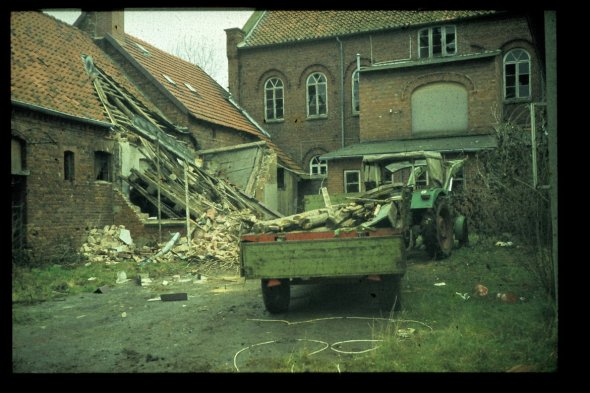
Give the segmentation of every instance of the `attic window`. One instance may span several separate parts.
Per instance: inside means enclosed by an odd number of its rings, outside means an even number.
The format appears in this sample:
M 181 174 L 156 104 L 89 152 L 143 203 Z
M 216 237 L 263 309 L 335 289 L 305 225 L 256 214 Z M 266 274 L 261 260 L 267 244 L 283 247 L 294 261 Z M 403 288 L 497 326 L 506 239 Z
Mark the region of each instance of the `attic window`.
M 196 92 L 195 93 L 197 92 L 195 88 L 193 86 L 186 82 L 184 82 L 185 86 L 192 92 Z
M 176 84 L 168 75 L 164 74 L 162 74 L 168 82 L 174 85 L 176 85 Z
M 146 48 L 141 45 L 137 43 L 134 44 L 142 51 L 144 55 L 149 56 L 150 54 L 150 53 Z

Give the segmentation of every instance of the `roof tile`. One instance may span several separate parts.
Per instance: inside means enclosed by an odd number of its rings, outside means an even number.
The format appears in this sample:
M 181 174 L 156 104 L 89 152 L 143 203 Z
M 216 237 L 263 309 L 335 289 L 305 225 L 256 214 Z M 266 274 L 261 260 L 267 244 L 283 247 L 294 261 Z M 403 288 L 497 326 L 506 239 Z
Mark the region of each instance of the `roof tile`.
M 85 70 L 82 55 L 91 55 L 95 65 L 107 73 L 150 108 L 154 108 L 125 76 L 118 67 L 84 32 L 53 17 L 36 11 L 20 11 L 11 13 L 11 99 L 60 112 L 71 116 L 105 122 L 110 122 L 96 93 L 93 84 Z
M 446 21 L 452 21 L 494 14 L 497 11 L 455 10 L 443 10 L 423 11 L 401 10 L 344 11 L 340 10 L 312 11 L 298 11 L 279 10 L 263 12 L 257 23 L 249 20 L 246 25 L 252 26 L 240 47 L 251 47 L 269 45 L 345 35 L 365 32 L 399 28 Z M 257 13 L 252 17 L 258 17 Z

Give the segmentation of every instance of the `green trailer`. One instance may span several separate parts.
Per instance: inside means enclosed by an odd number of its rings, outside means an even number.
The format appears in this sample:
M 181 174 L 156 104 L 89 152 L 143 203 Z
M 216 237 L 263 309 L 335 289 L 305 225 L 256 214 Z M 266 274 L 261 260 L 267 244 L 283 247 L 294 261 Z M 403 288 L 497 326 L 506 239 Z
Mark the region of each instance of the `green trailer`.
M 380 306 L 388 311 L 400 309 L 400 280 L 406 271 L 405 245 L 402 229 L 388 227 L 384 228 L 320 231 L 300 231 L 280 233 L 248 234 L 240 236 L 240 274 L 247 279 L 259 279 L 266 309 L 273 314 L 287 311 L 290 303 L 290 285 L 311 284 L 333 282 L 343 282 L 358 283 L 362 281 L 368 281 L 377 288 L 375 292 Z

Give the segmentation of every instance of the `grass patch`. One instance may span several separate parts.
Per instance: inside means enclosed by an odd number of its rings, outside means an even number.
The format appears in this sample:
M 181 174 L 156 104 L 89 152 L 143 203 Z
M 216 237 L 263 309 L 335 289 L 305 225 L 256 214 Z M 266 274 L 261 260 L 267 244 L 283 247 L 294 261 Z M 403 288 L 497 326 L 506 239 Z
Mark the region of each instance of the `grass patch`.
M 313 371 L 318 372 L 503 372 L 522 365 L 527 371 L 552 372 L 557 371 L 557 330 L 552 302 L 543 287 L 536 284 L 531 272 L 526 269 L 526 258 L 533 258 L 532 254 L 521 248 L 502 248 L 476 241 L 473 246 L 455 250 L 450 258 L 442 261 L 427 260 L 425 253 L 417 252 L 410 256 L 407 275 L 402 281 L 402 299 L 405 310 L 390 316 L 393 321 L 374 325 L 371 339 L 381 340 L 376 350 L 360 354 L 344 355 L 338 364 L 330 364 L 302 351 L 290 355 L 272 371 L 287 372 Z M 525 299 L 514 304 L 503 303 L 496 298 L 496 293 L 510 291 Z M 473 297 L 473 286 L 480 283 L 490 289 L 487 297 Z M 398 329 L 414 328 L 415 332 L 405 339 L 397 335 Z M 457 293 L 471 295 L 464 301 Z M 447 284 L 441 287 L 433 284 L 442 282 Z M 405 321 L 418 321 L 426 325 Z

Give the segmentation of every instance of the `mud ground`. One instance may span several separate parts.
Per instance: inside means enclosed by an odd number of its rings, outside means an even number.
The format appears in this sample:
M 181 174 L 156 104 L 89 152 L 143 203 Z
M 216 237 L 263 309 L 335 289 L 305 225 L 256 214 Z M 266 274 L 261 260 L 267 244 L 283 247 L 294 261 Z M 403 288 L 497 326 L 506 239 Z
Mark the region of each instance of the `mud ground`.
M 113 285 L 103 293 L 85 293 L 32 305 L 13 304 L 12 348 L 12 372 L 17 373 L 128 373 L 267 372 L 276 370 L 277 366 L 287 367 L 289 355 L 306 352 L 334 365 L 334 372 L 338 372 L 342 361 L 376 345 L 372 340 L 377 332 L 387 328 L 389 315 L 384 315 L 374 298 L 374 290 L 369 286 L 361 284 L 305 285 L 292 286 L 289 312 L 271 315 L 264 309 L 259 280 L 245 280 L 232 272 L 219 272 L 211 276 L 183 282 L 171 278 L 166 288 L 159 285 L 142 287 L 133 281 Z M 187 293 L 188 300 L 171 301 L 150 300 L 167 293 Z M 295 371 L 308 371 L 302 366 L 291 364 Z

